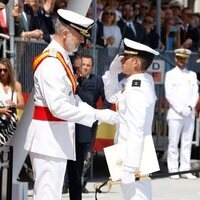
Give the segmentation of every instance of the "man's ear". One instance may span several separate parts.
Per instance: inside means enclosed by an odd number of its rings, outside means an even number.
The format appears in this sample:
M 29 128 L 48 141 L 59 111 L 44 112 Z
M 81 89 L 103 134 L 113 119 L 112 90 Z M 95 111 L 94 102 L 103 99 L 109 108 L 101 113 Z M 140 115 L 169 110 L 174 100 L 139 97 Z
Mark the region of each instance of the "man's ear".
M 62 33 L 63 38 L 67 38 L 68 33 L 69 35 L 69 30 L 67 29 L 65 29 Z

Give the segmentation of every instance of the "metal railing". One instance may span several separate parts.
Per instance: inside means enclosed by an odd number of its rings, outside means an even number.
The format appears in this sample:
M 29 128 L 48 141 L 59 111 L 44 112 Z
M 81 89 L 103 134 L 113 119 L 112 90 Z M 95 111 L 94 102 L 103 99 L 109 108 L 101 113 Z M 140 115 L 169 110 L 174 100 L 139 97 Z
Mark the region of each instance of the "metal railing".
M 12 198 L 12 164 L 13 154 L 13 150 L 12 146 L 0 146 L 0 184 L 0 200 L 11 200 Z

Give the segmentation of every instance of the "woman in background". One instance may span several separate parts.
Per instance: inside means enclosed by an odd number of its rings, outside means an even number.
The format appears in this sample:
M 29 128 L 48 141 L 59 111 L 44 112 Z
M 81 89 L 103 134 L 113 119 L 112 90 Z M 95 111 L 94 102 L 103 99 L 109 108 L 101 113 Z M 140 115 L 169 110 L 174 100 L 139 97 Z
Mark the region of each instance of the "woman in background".
M 122 38 L 120 29 L 116 24 L 116 15 L 114 7 L 108 6 L 104 8 L 102 16 L 101 21 L 103 24 L 103 32 L 105 44 L 108 47 L 113 47 L 118 48 L 120 44 L 121 38 Z
M 13 107 L 17 109 L 23 109 L 24 107 L 24 99 L 22 93 L 21 84 L 17 81 L 14 78 L 14 71 L 11 63 L 9 59 L 5 58 L 1 58 L 0 61 L 0 114 L 4 114 L 9 117 L 12 112 L 10 108 L 9 110 L 9 107 Z

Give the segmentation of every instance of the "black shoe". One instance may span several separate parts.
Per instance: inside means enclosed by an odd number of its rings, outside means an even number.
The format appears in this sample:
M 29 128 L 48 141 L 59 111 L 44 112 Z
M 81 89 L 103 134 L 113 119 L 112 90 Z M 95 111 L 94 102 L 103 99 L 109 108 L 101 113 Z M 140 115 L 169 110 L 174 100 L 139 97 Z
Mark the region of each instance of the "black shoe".
M 68 193 L 68 189 L 69 191 L 68 187 L 64 186 L 63 185 L 62 194 L 64 194 Z
M 86 193 L 86 194 L 90 192 L 84 187 L 82 189 L 82 193 Z

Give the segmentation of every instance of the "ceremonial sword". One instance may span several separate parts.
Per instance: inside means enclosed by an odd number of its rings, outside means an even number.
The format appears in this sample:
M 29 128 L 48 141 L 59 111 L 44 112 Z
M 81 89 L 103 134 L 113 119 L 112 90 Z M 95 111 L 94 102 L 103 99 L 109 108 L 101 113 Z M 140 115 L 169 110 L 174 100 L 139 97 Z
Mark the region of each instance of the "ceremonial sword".
M 184 171 L 180 171 L 169 173 L 154 173 L 150 174 L 147 176 L 140 176 L 140 175 L 138 172 L 135 176 L 135 181 L 147 180 L 151 178 L 151 179 L 158 178 L 164 178 L 175 175 L 180 175 L 190 173 L 198 173 L 200 172 L 200 168 L 191 170 Z M 112 187 L 112 185 L 119 184 L 121 184 L 121 180 L 116 181 L 112 181 L 112 180 L 110 177 L 109 179 L 102 183 L 95 183 L 93 187 L 94 187 L 95 191 L 95 200 L 99 200 L 97 198 L 97 194 L 102 192 L 101 188 L 107 186 L 108 188 L 109 189 L 105 192 L 103 193 L 106 193 L 110 191 Z

